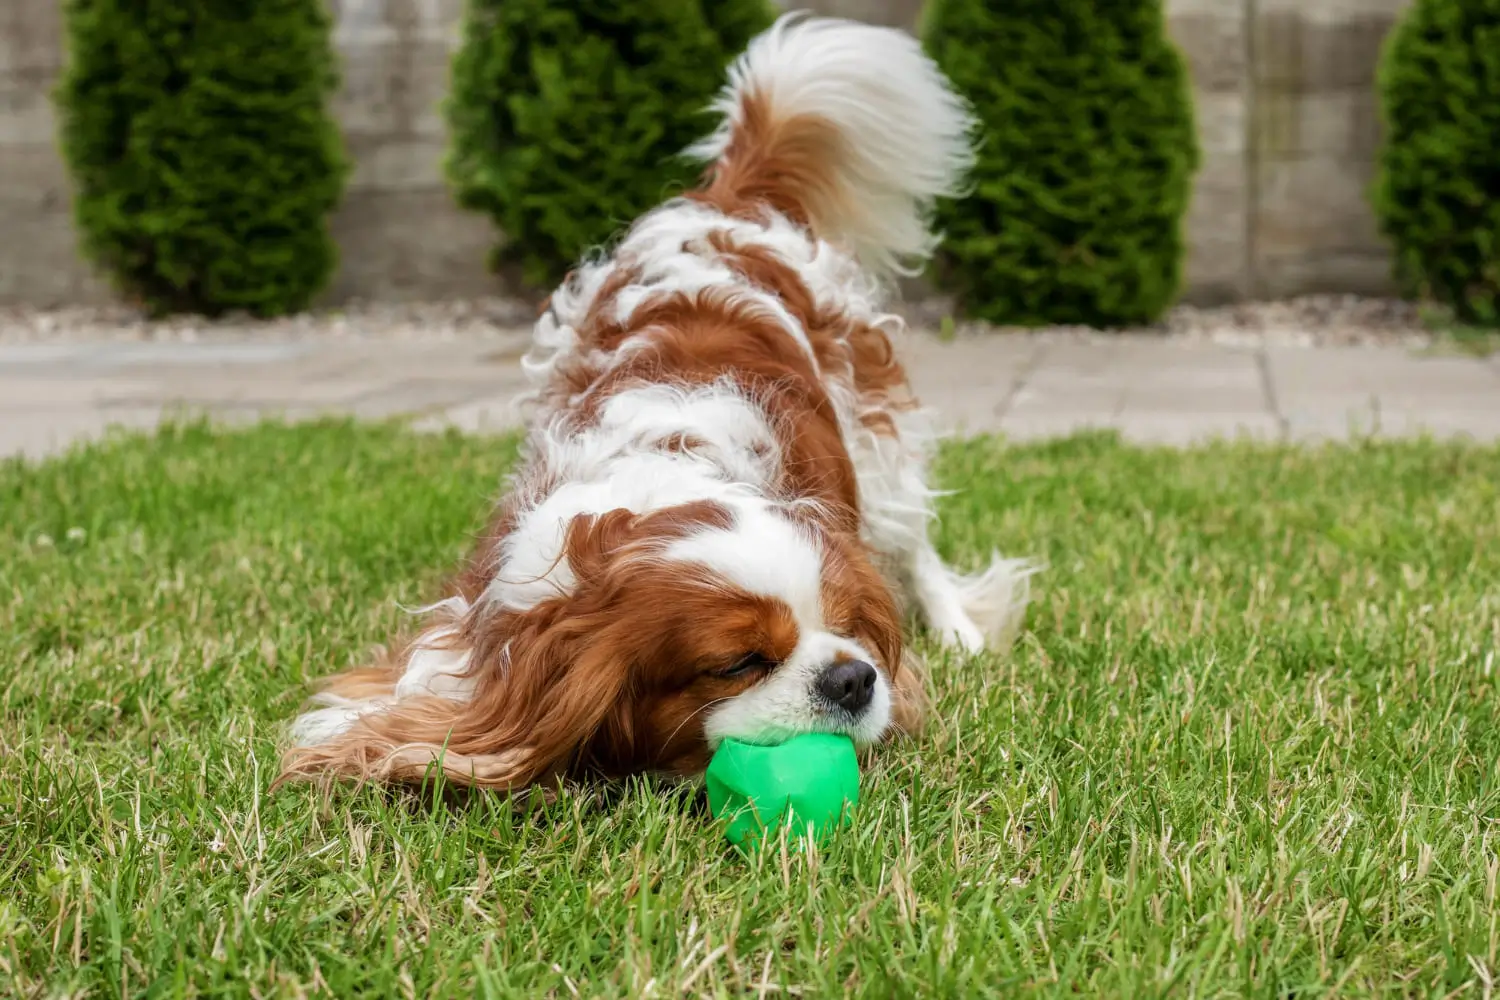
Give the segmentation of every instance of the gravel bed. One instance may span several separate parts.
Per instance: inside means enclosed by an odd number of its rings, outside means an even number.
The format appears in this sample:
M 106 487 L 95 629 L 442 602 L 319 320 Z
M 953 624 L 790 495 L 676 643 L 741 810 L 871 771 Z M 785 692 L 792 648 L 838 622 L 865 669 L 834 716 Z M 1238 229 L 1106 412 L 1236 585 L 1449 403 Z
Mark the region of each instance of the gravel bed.
M 316 311 L 270 320 L 239 316 L 210 319 L 199 316 L 179 316 L 154 320 L 127 306 L 75 307 L 47 310 L 0 307 L 0 343 L 56 342 L 147 341 L 176 342 L 258 340 L 267 341 L 319 339 L 336 340 L 405 340 L 510 339 L 528 330 L 537 315 L 537 306 L 515 298 L 484 299 L 413 303 L 353 302 L 342 308 Z
M 1268 346 L 1297 347 L 1368 346 L 1430 347 L 1435 335 L 1424 327 L 1417 305 L 1403 300 L 1345 295 L 1314 295 L 1283 300 L 1241 303 L 1216 307 L 1176 306 L 1157 324 L 1119 331 L 1102 331 L 1086 327 L 1049 327 L 1033 329 L 998 326 L 981 322 L 960 321 L 953 326 L 954 335 L 964 337 L 1003 334 L 1104 341 L 1123 333 L 1181 342 L 1208 343 L 1241 348 Z M 903 311 L 912 325 L 937 329 L 942 325 L 949 308 L 939 299 L 907 306 Z
M 51 310 L 0 308 L 0 343 L 133 341 L 304 340 L 309 338 L 379 340 L 513 339 L 524 334 L 538 313 L 536 305 L 513 297 L 422 303 L 353 303 L 345 307 L 265 321 L 239 317 L 211 320 L 195 316 L 153 320 L 125 306 L 75 307 Z M 1126 332 L 1175 340 L 1249 348 L 1260 346 L 1429 346 L 1435 338 L 1422 326 L 1416 305 L 1398 300 L 1328 295 L 1209 308 L 1178 306 L 1158 324 Z M 1083 328 L 1056 327 L 1026 330 L 962 321 L 951 329 L 957 336 L 1010 335 L 1107 339 L 1118 334 Z M 935 297 L 901 307 L 913 327 L 932 330 L 942 329 L 951 310 L 944 300 Z

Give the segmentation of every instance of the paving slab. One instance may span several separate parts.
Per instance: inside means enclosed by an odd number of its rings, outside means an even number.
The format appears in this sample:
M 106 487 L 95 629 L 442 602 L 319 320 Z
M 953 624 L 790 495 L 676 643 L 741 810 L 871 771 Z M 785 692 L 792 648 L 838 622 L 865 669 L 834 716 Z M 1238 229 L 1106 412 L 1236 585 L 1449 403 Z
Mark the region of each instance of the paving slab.
M 158 405 L 157 385 L 150 379 L 92 375 L 86 376 L 50 374 L 30 376 L 0 373 L 0 421 L 9 413 L 24 412 L 68 406 L 85 407 L 97 406 L 124 399 L 140 398 L 147 407 Z
M 151 368 L 165 366 L 263 365 L 289 361 L 309 356 L 318 350 L 317 344 L 285 341 L 197 342 L 159 341 L 107 345 L 85 357 L 90 367 L 109 368 Z
M 1004 418 L 1021 420 L 1035 418 L 1048 419 L 1059 416 L 1084 415 L 1096 418 L 1112 418 L 1123 410 L 1129 386 L 1119 379 L 1082 375 L 1072 378 L 1050 372 L 1036 374 L 1016 389 L 1003 413 Z
M 939 429 L 944 433 L 957 434 L 979 433 L 994 428 L 1017 390 L 1023 383 L 1043 348 L 1032 339 L 1017 337 L 997 345 L 970 339 L 946 342 L 930 338 L 914 338 L 908 343 L 903 360 L 914 391 L 924 404 L 932 408 Z
M 38 343 L 0 343 L 0 371 L 27 366 L 52 366 L 81 361 L 90 350 L 98 350 L 98 345 L 67 343 L 42 342 Z
M 990 429 L 998 432 L 1010 439 L 1020 441 L 1032 441 L 1067 436 L 1081 432 L 1119 429 L 1118 417 L 1111 413 L 1058 413 L 1018 414 L 1013 410 L 1004 415 L 997 426 Z M 967 433 L 984 433 L 985 428 L 965 427 Z
M 283 341 L 138 341 L 88 343 L 34 343 L 0 344 L 0 369 L 65 366 L 73 370 L 183 366 L 207 366 L 229 364 L 265 364 L 305 357 L 316 352 L 319 345 L 307 342 Z
M 1223 385 L 1173 384 L 1156 381 L 1127 383 L 1123 396 L 1122 413 L 1138 410 L 1188 414 L 1226 412 L 1261 412 L 1271 415 L 1274 408 L 1258 372 L 1251 370 L 1243 380 L 1226 380 Z
M 927 341 L 914 350 L 909 350 L 902 359 L 908 375 L 916 391 L 923 396 L 937 395 L 955 390 L 966 391 L 981 389 L 1000 395 L 1012 391 L 1015 386 L 1033 367 L 1041 349 L 1035 345 L 1019 343 L 997 350 L 986 350 L 982 344 Z
M 1314 442 L 1364 437 L 1376 434 L 1380 423 L 1378 408 L 1374 400 L 1369 397 L 1347 399 L 1340 405 L 1315 406 L 1280 410 L 1285 438 L 1295 442 Z
M 1375 429 L 1375 436 L 1390 438 L 1429 436 L 1437 438 L 1466 438 L 1478 441 L 1500 440 L 1500 413 L 1493 410 L 1460 410 L 1439 409 L 1423 411 L 1403 410 L 1382 411 Z
M 1282 422 L 1273 414 L 1263 409 L 1253 409 L 1240 412 L 1221 410 L 1194 412 L 1185 410 L 1171 411 L 1127 411 L 1120 416 L 1116 424 L 1124 440 L 1140 444 L 1183 446 L 1207 443 L 1211 441 L 1244 438 L 1266 441 L 1281 438 L 1283 431 Z
M 100 439 L 113 430 L 144 430 L 156 426 L 162 418 L 162 408 L 133 408 L 108 411 L 95 408 L 48 408 L 0 414 L 0 458 L 19 456 L 30 459 L 40 459 L 60 453 L 76 444 Z
M 105 400 L 108 405 L 123 406 L 156 404 L 213 410 L 241 407 L 310 407 L 346 408 L 368 395 L 377 394 L 391 385 L 395 379 L 355 378 L 333 378 L 308 381 L 274 372 L 245 368 L 213 367 L 195 377 L 182 373 L 157 373 L 153 381 L 138 381 L 128 388 L 115 389 Z
M 1066 377 L 1118 379 L 1121 365 L 1131 345 L 1121 337 L 1100 341 L 1055 340 L 1045 343 L 1033 369 L 1037 373 L 1047 372 Z
M 1395 347 L 1309 347 L 1191 342 L 1142 336 L 1096 337 L 1041 334 L 950 339 L 914 335 L 902 353 L 915 389 L 948 433 L 995 432 L 1025 440 L 1110 428 L 1132 441 L 1176 445 L 1237 436 L 1298 441 L 1426 434 L 1500 441 L 1500 358 L 1422 355 Z M 410 415 L 419 429 L 501 432 L 519 425 L 515 401 L 526 386 L 518 363 L 528 343 L 524 331 L 480 339 L 374 339 L 329 337 L 288 340 L 0 343 L 0 455 L 42 456 L 103 433 L 110 426 L 149 427 L 167 415 L 207 412 L 215 420 L 238 423 L 271 415 L 295 421 L 329 413 L 374 418 Z
M 1112 426 L 1136 411 L 1162 415 L 1137 422 L 1143 426 L 1173 421 L 1177 415 L 1253 414 L 1257 426 L 1275 422 L 1264 384 L 1264 372 L 1257 356 L 1243 350 L 1213 345 L 1179 344 L 1135 336 L 1122 336 L 1114 340 L 1055 344 L 1040 352 L 1021 385 L 1017 387 L 1003 416 L 1015 427 L 1040 428 L 1074 425 L 1067 417 L 1087 418 L 1091 426 Z
M 1266 365 L 1274 382 L 1283 393 L 1307 392 L 1322 393 L 1338 389 L 1374 392 L 1435 390 L 1440 392 L 1465 391 L 1481 393 L 1500 393 L 1500 383 L 1492 366 L 1477 358 L 1422 355 L 1395 348 L 1352 348 L 1271 348 L 1266 351 Z
M 425 432 L 439 432 L 450 428 L 469 433 L 500 433 L 515 429 L 522 423 L 522 415 L 518 407 L 519 393 L 511 392 L 482 398 L 427 416 L 413 423 L 414 429 Z
M 350 413 L 359 419 L 383 419 L 400 416 L 434 414 L 466 403 L 485 392 L 483 387 L 472 383 L 425 376 L 407 379 L 366 394 L 352 401 L 348 408 Z

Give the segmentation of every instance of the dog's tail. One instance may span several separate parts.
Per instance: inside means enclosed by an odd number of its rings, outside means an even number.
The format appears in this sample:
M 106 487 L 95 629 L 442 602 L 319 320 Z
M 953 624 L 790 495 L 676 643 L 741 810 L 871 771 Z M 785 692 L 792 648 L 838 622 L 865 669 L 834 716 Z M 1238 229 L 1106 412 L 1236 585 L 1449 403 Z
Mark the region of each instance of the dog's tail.
M 867 267 L 882 273 L 906 273 L 929 255 L 935 242 L 927 216 L 934 198 L 957 194 L 972 160 L 970 139 L 974 119 L 916 40 L 899 30 L 792 13 L 755 39 L 730 68 L 728 84 L 712 107 L 724 117 L 717 130 L 688 151 L 711 165 L 702 196 L 733 212 L 761 202 L 808 225 L 819 237 L 847 246 Z

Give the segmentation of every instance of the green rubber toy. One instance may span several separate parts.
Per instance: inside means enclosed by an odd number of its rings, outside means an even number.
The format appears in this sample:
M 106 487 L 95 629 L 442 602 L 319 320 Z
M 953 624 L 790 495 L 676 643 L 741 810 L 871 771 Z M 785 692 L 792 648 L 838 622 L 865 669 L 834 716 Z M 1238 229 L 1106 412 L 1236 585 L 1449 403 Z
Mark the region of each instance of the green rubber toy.
M 710 760 L 705 776 L 710 805 L 715 816 L 727 820 L 726 837 L 743 852 L 752 848 L 768 830 L 786 820 L 794 823 L 792 835 L 800 836 L 810 828 L 816 840 L 846 822 L 859 797 L 859 770 L 854 744 L 847 736 L 810 733 L 770 747 L 724 739 Z

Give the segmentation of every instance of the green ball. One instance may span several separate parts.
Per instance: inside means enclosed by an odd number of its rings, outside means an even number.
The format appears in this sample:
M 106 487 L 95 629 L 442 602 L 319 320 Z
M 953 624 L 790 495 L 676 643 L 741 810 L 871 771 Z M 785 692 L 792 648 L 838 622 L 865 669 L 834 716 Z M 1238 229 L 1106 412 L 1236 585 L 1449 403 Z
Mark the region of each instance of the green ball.
M 726 836 L 737 848 L 748 852 L 769 829 L 791 821 L 794 836 L 810 831 L 817 840 L 846 822 L 859 798 L 859 770 L 854 744 L 847 736 L 810 733 L 770 747 L 729 740 L 723 741 L 712 757 L 705 775 L 710 805 L 715 816 L 726 821 Z

